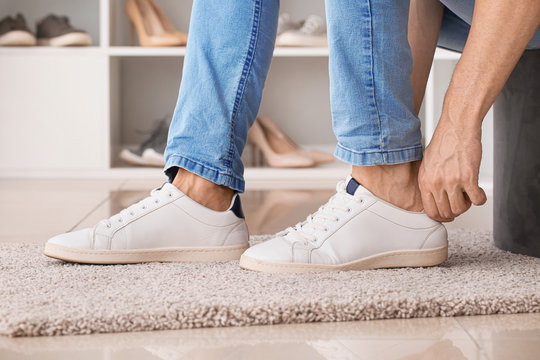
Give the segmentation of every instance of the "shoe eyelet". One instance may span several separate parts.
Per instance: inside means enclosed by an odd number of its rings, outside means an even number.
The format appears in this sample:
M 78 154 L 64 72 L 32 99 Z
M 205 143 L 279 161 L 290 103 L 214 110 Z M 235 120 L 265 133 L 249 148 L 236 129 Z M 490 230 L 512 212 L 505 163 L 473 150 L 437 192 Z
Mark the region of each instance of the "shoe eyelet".
M 141 209 L 146 210 L 147 209 L 146 205 L 141 207 L 143 208 Z
M 173 194 L 171 193 L 168 194 L 169 197 L 173 197 Z
M 353 210 L 351 208 L 347 208 L 347 213 L 349 213 Z
M 157 204 L 159 203 L 159 200 L 155 200 L 154 203 Z
M 106 226 L 107 228 L 111 228 L 111 224 L 107 224 Z
M 135 214 L 135 212 L 130 212 L 129 215 L 134 216 Z
M 124 221 L 121 219 L 119 219 L 118 222 L 121 223 Z

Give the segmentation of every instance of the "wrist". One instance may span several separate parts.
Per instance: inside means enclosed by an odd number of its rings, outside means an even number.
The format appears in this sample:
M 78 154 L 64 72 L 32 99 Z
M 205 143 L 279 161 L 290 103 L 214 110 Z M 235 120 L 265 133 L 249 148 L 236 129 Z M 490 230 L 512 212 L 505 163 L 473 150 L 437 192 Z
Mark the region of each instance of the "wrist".
M 441 120 L 462 128 L 481 128 L 482 122 L 489 108 L 485 106 L 480 97 L 474 96 L 464 96 L 465 92 L 455 91 L 449 88 L 444 100 L 441 118 Z

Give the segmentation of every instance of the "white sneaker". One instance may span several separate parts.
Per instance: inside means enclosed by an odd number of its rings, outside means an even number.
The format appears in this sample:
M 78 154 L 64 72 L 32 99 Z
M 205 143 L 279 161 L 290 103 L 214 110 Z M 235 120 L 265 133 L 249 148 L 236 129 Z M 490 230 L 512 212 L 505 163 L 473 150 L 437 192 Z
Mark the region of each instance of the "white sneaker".
M 248 231 L 242 211 L 239 196 L 235 195 L 228 210 L 221 212 L 209 209 L 194 201 L 171 184 L 167 183 L 160 188 L 152 191 L 151 195 L 108 219 L 100 221 L 95 227 L 55 236 L 46 243 L 44 254 L 50 257 L 73 262 L 99 264 L 120 264 L 146 262 L 199 262 L 236 260 L 248 246 Z
M 240 266 L 245 269 L 267 272 L 299 272 L 347 270 L 358 270 L 382 268 L 435 266 L 447 260 L 447 231 L 442 224 L 431 219 L 423 212 L 418 213 L 403 210 L 378 198 L 350 177 L 345 181 L 338 183 L 336 194 L 314 214 L 308 216 L 307 220 L 277 234 L 273 238 L 250 248 L 240 258 Z
M 292 29 L 284 31 L 276 37 L 276 46 L 304 46 L 323 47 L 328 46 L 326 30 L 326 25 L 323 19 L 319 16 L 315 15 L 310 15 L 299 29 Z

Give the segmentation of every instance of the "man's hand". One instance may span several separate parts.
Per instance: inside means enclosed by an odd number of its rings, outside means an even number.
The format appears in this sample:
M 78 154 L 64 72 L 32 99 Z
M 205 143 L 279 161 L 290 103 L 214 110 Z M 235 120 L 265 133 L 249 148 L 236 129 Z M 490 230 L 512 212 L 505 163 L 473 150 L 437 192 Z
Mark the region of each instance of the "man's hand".
M 471 27 L 465 47 L 453 74 L 445 99 L 442 116 L 433 138 L 426 151 L 419 173 L 419 182 L 423 204 L 427 215 L 439 221 L 450 221 L 468 209 L 472 204 L 479 205 L 486 203 L 486 195 L 478 185 L 478 175 L 481 157 L 481 126 L 482 120 L 499 93 L 515 65 L 540 24 L 540 0 L 509 1 L 505 0 L 476 0 Z
M 433 219 L 445 222 L 453 221 L 454 218 L 468 210 L 472 204 L 481 205 L 486 202 L 486 196 L 484 190 L 478 186 L 478 178 L 480 163 L 482 155 L 481 134 L 481 127 L 466 128 L 458 123 L 452 123 L 444 114 L 427 149 L 419 171 L 419 184 L 424 208 L 427 215 Z

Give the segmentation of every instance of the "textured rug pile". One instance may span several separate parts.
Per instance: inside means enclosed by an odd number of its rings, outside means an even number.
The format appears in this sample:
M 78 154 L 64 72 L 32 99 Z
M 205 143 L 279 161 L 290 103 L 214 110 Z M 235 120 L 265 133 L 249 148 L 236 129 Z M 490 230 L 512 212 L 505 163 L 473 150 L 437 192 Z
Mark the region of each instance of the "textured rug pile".
M 505 252 L 494 248 L 490 233 L 459 231 L 450 233 L 449 259 L 441 266 L 432 268 L 392 269 L 313 274 L 264 274 L 238 269 L 238 262 L 198 264 L 162 263 L 130 265 L 102 266 L 72 264 L 50 259 L 42 255 L 42 246 L 29 244 L 0 244 L 0 334 L 11 336 L 31 336 L 81 334 L 209 327 L 241 326 L 286 323 L 320 322 L 530 312 L 540 312 L 540 259 Z

